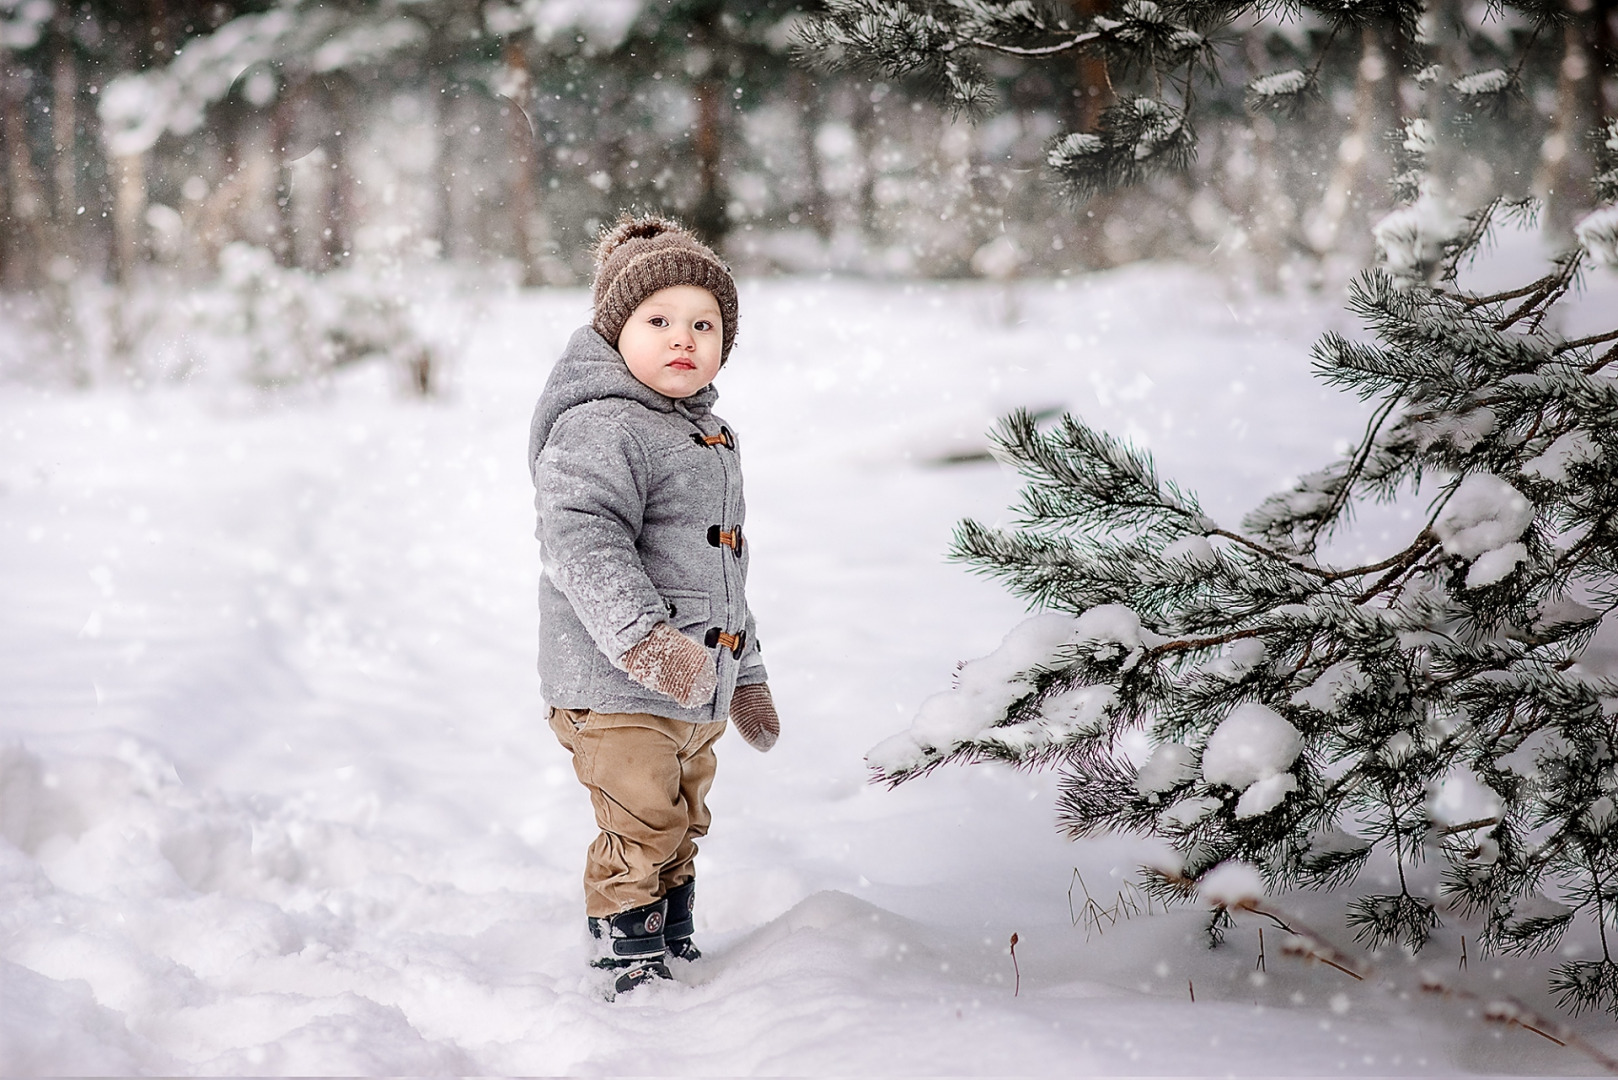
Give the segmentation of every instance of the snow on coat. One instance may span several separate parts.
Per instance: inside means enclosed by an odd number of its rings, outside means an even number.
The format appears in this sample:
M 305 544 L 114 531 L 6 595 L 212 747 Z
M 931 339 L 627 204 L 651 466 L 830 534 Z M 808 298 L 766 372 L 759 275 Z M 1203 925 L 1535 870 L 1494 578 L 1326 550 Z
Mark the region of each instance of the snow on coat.
M 634 379 L 618 352 L 593 329 L 575 331 L 536 404 L 529 444 L 541 554 L 539 667 L 544 698 L 552 706 L 608 712 L 643 712 L 696 723 L 726 719 L 735 686 L 767 681 L 744 591 L 749 553 L 743 532 L 745 508 L 735 436 L 711 410 L 718 393 L 712 385 L 685 399 L 670 399 Z M 662 621 L 708 646 L 718 665 L 718 687 L 713 701 L 690 709 L 633 681 L 618 665 L 619 658 Z

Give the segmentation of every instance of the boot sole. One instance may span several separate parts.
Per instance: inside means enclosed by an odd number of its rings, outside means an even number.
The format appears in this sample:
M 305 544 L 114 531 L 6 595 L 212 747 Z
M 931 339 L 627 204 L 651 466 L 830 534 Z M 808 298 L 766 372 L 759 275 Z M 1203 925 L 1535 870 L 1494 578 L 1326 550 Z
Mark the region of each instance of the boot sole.
M 615 995 L 626 994 L 641 986 L 658 981 L 672 981 L 673 977 L 665 964 L 659 960 L 636 967 L 618 977 L 614 985 Z

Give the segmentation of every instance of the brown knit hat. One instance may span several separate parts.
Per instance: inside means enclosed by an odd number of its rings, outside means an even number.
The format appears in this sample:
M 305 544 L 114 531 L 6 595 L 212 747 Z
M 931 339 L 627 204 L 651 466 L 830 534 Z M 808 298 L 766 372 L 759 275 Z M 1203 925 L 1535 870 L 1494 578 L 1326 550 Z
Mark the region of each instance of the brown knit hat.
M 624 216 L 601 237 L 595 249 L 596 272 L 592 288 L 593 313 L 592 327 L 615 348 L 625 323 L 636 307 L 655 291 L 677 285 L 691 285 L 707 289 L 718 301 L 722 322 L 721 364 L 727 359 L 735 338 L 738 313 L 737 291 L 729 270 L 713 251 L 675 221 L 657 215 Z

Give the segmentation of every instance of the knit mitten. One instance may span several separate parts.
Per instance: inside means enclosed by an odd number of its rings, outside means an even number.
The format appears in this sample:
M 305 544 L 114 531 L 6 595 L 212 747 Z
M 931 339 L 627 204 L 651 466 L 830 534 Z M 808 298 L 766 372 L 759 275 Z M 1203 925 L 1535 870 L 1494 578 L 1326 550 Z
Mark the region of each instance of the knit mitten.
M 779 721 L 768 686 L 764 683 L 737 686 L 732 697 L 730 712 L 731 721 L 749 745 L 761 752 L 768 751 L 777 741 L 780 731 Z
M 658 623 L 646 638 L 628 650 L 619 660 L 624 671 L 638 683 L 672 698 L 683 707 L 689 708 L 705 704 L 713 699 L 717 683 L 716 664 L 707 648 L 664 623 Z

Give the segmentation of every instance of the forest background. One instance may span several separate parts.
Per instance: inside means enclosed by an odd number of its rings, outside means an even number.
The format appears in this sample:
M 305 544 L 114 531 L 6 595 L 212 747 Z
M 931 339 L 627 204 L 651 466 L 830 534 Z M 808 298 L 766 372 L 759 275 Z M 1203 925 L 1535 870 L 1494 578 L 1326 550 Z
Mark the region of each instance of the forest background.
M 501 267 L 528 286 L 586 281 L 590 237 L 625 206 L 655 207 L 685 217 L 745 274 L 826 270 L 885 276 L 1049 276 L 1167 257 L 1235 265 L 1271 288 L 1293 277 L 1320 283 L 1371 261 L 1370 224 L 1394 206 L 1398 117 L 1417 112 L 1423 90 L 1392 29 L 1341 34 L 1311 10 L 1233 23 L 1213 43 L 1219 80 L 1200 93 L 1198 150 L 1189 168 L 1073 205 L 1045 166 L 1054 137 L 1092 129 L 1115 96 L 1107 58 L 991 55 L 986 72 L 996 99 L 967 116 L 924 83 L 815 69 L 797 47 L 815 5 L 561 0 L 381 0 L 367 3 L 0 0 L 0 221 L 0 278 L 5 304 L 50 338 L 53 371 L 31 373 L 83 383 L 113 373 L 139 380 L 187 373 L 171 342 L 182 330 L 128 298 L 116 304 L 99 285 L 235 283 L 238 296 L 219 318 L 255 323 L 249 292 L 274 280 L 294 294 L 308 276 L 368 264 L 366 278 L 290 356 L 281 342 L 258 350 L 252 377 L 274 383 L 377 351 L 427 365 L 419 343 L 402 342 L 383 283 L 405 266 L 443 259 Z M 1593 205 L 1590 133 L 1613 110 L 1614 2 L 1577 0 L 1556 32 L 1529 36 L 1529 22 L 1457 1 L 1433 6 L 1433 17 L 1475 23 L 1514 63 L 1522 123 L 1496 125 L 1478 156 L 1493 163 L 1507 193 L 1545 198 L 1551 230 L 1563 232 Z M 1319 98 L 1302 122 L 1244 107 L 1244 87 L 1257 76 L 1304 62 Z M 1110 0 L 1071 0 L 1074 24 L 1108 12 Z M 38 349 L 11 348 L 0 363 L 37 369 Z

